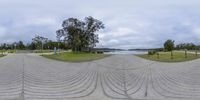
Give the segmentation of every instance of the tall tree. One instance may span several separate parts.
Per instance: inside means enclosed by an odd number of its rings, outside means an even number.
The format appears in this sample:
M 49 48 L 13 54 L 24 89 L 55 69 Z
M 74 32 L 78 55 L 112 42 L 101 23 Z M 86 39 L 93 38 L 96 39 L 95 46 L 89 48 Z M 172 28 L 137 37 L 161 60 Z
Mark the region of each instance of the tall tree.
M 61 29 L 57 31 L 56 32 L 58 40 L 62 40 L 61 39 L 65 42 L 71 47 L 73 51 L 81 51 L 85 49 L 92 48 L 99 42 L 98 39 L 98 35 L 94 33 L 104 28 L 104 24 L 100 21 L 96 19 L 92 18 L 94 17 L 88 16 L 90 17 L 86 17 L 84 21 L 79 20 L 76 18 L 68 18 L 68 19 L 63 21 L 62 25 L 62 29 Z
M 43 49 L 43 46 L 48 40 L 49 39 L 38 35 L 36 36 L 32 39 L 33 44 L 34 42 L 36 46 L 37 45 L 38 50 L 39 49 Z
M 17 49 L 23 50 L 24 48 L 25 50 L 25 46 L 23 42 L 21 41 L 20 40 L 17 44 Z
M 164 45 L 164 49 L 167 51 L 172 51 L 174 48 L 174 43 L 175 41 L 168 39 L 170 40 L 165 41 Z
M 37 45 L 33 42 L 29 43 L 31 44 L 27 44 L 27 48 L 31 50 L 33 50 L 37 49 Z

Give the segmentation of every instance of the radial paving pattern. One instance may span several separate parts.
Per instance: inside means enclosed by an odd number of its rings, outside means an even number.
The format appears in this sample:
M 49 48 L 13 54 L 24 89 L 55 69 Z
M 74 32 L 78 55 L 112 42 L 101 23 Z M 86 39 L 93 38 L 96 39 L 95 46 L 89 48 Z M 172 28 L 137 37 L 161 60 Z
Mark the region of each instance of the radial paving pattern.
M 6 98 L 10 99 L 19 97 L 21 95 L 22 87 L 22 72 L 23 64 L 23 60 L 21 55 L 17 56 L 18 57 L 11 56 L 0 58 L 0 99 L 4 99 Z
M 172 99 L 177 100 L 200 99 L 200 60 L 196 60 L 188 62 L 176 63 L 161 63 L 157 62 L 149 61 L 130 55 L 115 55 L 104 59 L 98 60 L 92 62 L 76 63 L 72 63 L 62 62 L 51 60 L 38 56 L 31 54 L 19 54 L 15 55 L 11 55 L 1 58 L 0 59 L 0 98 L 5 98 L 9 99 L 16 98 L 23 98 L 26 100 L 129 100 L 146 99 L 155 100 L 166 99 L 170 100 Z

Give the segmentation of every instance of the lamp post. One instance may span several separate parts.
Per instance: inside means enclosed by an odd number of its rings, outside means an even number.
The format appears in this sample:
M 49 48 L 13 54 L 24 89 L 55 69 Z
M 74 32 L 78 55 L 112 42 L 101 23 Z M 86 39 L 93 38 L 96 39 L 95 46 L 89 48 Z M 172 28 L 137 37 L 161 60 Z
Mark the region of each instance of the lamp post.
M 16 46 L 17 44 L 15 42 L 14 46 L 14 50 L 16 53 Z
M 1 52 L 3 56 L 3 46 L 3 45 L 0 46 L 2 46 L 1 50 L 2 50 Z
M 44 43 L 45 43 L 49 40 L 47 38 L 43 38 L 42 36 L 41 40 L 42 48 L 42 56 L 43 54 Z
M 58 54 L 60 54 L 60 41 L 58 41 Z
M 60 42 L 61 42 L 60 38 L 57 38 L 58 46 L 57 50 L 58 48 L 58 54 L 60 54 Z
M 42 56 L 43 54 L 43 40 L 42 42 Z
M 197 57 L 198 55 L 198 51 L 196 49 L 195 53 Z

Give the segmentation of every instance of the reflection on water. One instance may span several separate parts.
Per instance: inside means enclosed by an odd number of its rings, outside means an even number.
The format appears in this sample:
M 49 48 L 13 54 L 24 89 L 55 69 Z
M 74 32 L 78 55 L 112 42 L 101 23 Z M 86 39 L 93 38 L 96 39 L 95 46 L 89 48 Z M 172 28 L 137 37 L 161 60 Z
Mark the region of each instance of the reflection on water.
M 137 50 L 133 51 L 116 51 L 104 52 L 104 54 L 143 54 L 148 52 L 146 51 L 142 51 Z

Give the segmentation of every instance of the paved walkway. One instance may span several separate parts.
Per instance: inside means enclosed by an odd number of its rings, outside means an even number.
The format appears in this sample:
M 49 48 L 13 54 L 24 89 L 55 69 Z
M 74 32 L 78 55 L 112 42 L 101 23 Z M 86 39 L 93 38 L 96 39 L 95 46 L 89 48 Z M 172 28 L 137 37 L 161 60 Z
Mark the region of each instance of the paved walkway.
M 115 55 L 103 59 L 90 62 L 76 63 L 72 63 L 56 61 L 44 58 L 37 55 L 31 54 L 12 54 L 7 56 L 0 59 L 0 97 L 3 100 L 24 100 L 22 99 L 29 100 L 163 100 L 200 100 L 200 59 L 196 60 L 187 62 L 177 63 L 163 63 L 145 60 L 131 55 Z

